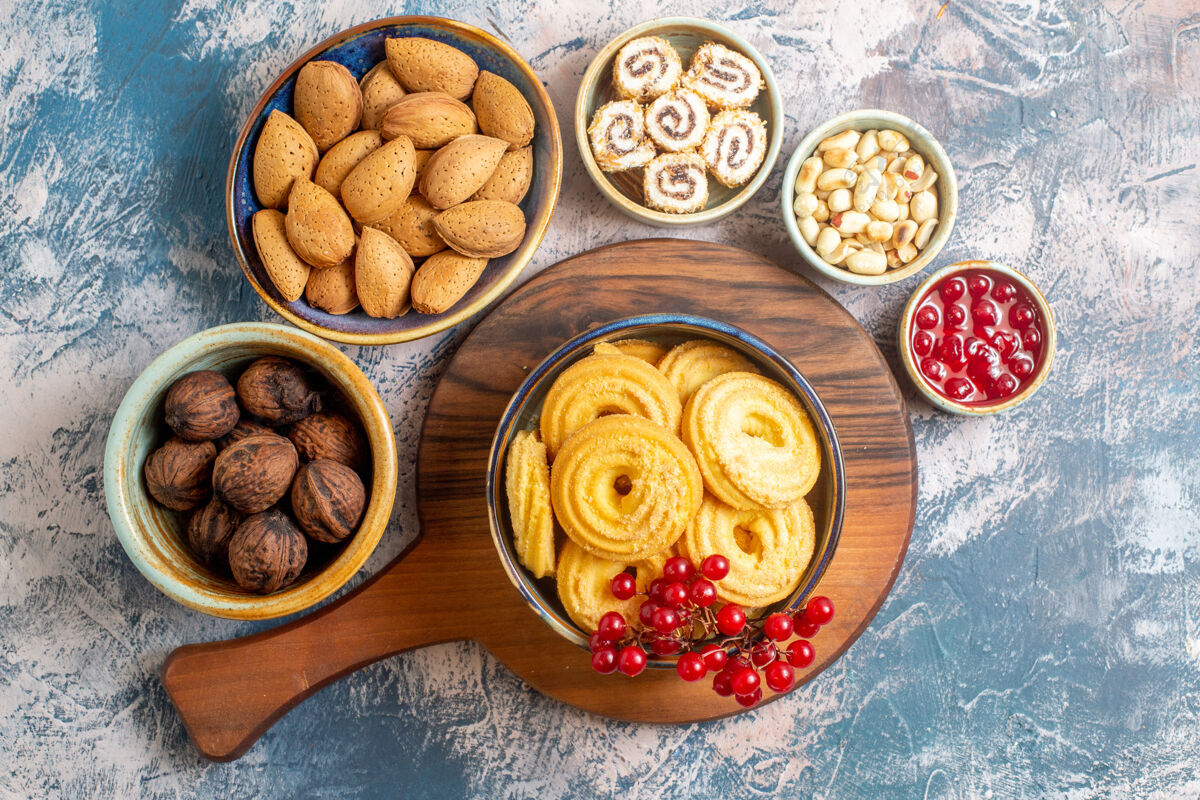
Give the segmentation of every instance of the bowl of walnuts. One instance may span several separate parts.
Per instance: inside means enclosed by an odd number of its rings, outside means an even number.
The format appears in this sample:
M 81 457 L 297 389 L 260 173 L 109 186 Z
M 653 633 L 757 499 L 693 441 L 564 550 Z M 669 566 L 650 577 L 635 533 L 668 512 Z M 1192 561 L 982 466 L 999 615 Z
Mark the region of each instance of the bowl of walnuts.
M 271 323 L 239 323 L 211 328 L 189 337 L 160 355 L 132 384 L 114 418 L 106 445 L 104 482 L 108 511 L 118 537 L 134 565 L 161 591 L 187 606 L 212 615 L 238 619 L 270 619 L 300 611 L 330 596 L 361 568 L 378 543 L 391 515 L 397 477 L 394 436 L 384 404 L 361 370 L 337 348 L 305 332 Z

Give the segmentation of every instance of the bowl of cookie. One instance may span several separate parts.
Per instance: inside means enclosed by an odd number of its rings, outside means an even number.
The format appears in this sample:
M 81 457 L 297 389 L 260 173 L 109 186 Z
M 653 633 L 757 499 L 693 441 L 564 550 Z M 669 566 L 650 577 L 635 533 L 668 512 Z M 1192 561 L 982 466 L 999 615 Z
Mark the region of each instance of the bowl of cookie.
M 780 93 L 768 61 L 747 41 L 728 28 L 698 18 L 675 17 L 652 20 L 630 29 L 608 43 L 595 57 L 584 74 L 575 104 L 576 142 L 589 177 L 605 197 L 628 216 L 661 227 L 707 224 L 736 211 L 762 187 L 779 153 L 785 120 Z
M 386 344 L 420 338 L 452 326 L 486 307 L 512 283 L 540 244 L 558 197 L 563 152 L 554 108 L 541 80 L 511 45 L 471 25 L 435 17 L 407 16 L 382 19 L 345 30 L 305 52 L 267 87 L 240 132 L 229 165 L 226 192 L 227 221 L 235 255 L 254 289 L 274 311 L 298 327 L 325 338 L 353 344 Z

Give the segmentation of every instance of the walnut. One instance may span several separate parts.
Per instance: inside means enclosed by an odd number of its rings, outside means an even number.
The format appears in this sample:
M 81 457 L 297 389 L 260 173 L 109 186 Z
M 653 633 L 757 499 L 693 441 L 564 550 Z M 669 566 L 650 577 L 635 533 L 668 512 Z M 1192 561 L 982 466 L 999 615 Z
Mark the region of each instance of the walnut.
M 148 490 L 152 497 L 165 507 L 178 511 L 188 510 L 201 504 L 209 497 L 214 459 L 217 454 L 216 446 L 211 441 L 189 442 L 174 436 L 148 457 L 144 469 L 144 475 Z
M 213 466 L 213 486 L 218 496 L 239 511 L 248 514 L 264 511 L 285 495 L 298 467 L 298 458 L 295 448 L 288 439 L 273 433 L 266 433 L 249 436 L 221 451 Z
M 273 425 L 284 425 L 293 423 L 321 409 L 320 396 L 314 391 L 302 369 L 288 360 L 273 355 L 255 360 L 237 381 L 237 394 L 245 410 Z
M 224 436 L 217 443 L 219 448 L 223 449 L 252 435 L 267 433 L 276 433 L 273 429 L 252 420 L 243 418 Z
M 273 509 L 247 517 L 233 534 L 228 547 L 229 564 L 235 580 L 242 589 L 262 594 L 274 592 L 293 583 L 303 570 L 308 554 L 308 547 L 304 536 L 282 512 Z
M 213 440 L 225 435 L 236 425 L 240 417 L 236 394 L 226 377 L 217 372 L 207 370 L 188 373 L 174 382 L 167 393 L 164 405 L 165 421 L 175 434 L 190 441 Z
M 207 564 L 214 567 L 223 567 L 227 562 L 228 543 L 242 519 L 242 515 L 215 496 L 204 506 L 194 511 L 187 526 L 187 537 L 192 550 Z
M 365 503 L 365 489 L 357 473 L 346 465 L 327 459 L 319 459 L 301 467 L 297 473 L 291 495 L 293 513 L 297 522 L 309 536 L 321 542 L 332 543 L 340 542 L 354 532 L 362 517 Z
M 362 433 L 358 425 L 343 415 L 330 412 L 323 412 L 311 415 L 293 425 L 287 435 L 305 460 L 329 459 L 346 465 L 356 470 L 362 467 L 364 446 Z

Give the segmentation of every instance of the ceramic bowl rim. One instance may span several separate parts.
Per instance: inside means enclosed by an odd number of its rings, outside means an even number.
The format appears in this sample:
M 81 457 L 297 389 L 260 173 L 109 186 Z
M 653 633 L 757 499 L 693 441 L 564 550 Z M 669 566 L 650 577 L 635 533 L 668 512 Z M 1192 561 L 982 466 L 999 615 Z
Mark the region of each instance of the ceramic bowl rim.
M 356 364 L 332 344 L 313 335 L 279 323 L 241 322 L 208 328 L 179 341 L 155 358 L 130 385 L 113 419 L 106 442 L 104 472 L 106 507 L 115 532 L 130 561 L 156 588 L 181 604 L 210 615 L 232 619 L 255 620 L 275 618 L 301 611 L 329 597 L 356 574 L 376 548 L 388 524 L 395 498 L 397 462 L 394 434 L 382 399 Z M 199 358 L 230 347 L 255 347 L 287 349 L 292 357 L 355 387 L 358 395 L 345 398 L 360 418 L 373 456 L 369 501 L 359 528 L 340 554 L 304 582 L 269 595 L 228 595 L 199 588 L 170 571 L 170 565 L 142 546 L 149 539 L 130 508 L 136 497 L 153 504 L 142 482 L 141 464 L 129 464 L 137 430 L 149 404 Z
M 729 28 L 707 20 L 684 16 L 655 18 L 631 27 L 609 41 L 590 62 L 582 78 L 576 96 L 574 118 L 576 144 L 588 176 L 608 201 L 625 214 L 639 221 L 659 227 L 684 227 L 712 223 L 736 211 L 762 188 L 773 169 L 781 149 L 786 118 L 783 109 L 782 96 L 769 62 L 750 42 Z M 672 30 L 681 27 L 696 28 L 724 40 L 752 60 L 762 73 L 771 116 L 768 151 L 755 176 L 734 195 L 721 204 L 688 214 L 672 214 L 655 210 L 634 202 L 618 191 L 597 165 L 588 140 L 587 129 L 592 111 L 588 108 L 587 98 L 601 79 L 609 63 L 621 46 L 638 37 Z
M 925 399 L 937 408 L 955 414 L 978 417 L 991 415 L 1012 409 L 1029 399 L 1046 381 L 1054 361 L 1057 347 L 1057 328 L 1053 310 L 1045 296 L 1033 281 L 1017 269 L 996 261 L 986 260 L 968 260 L 945 266 L 928 276 L 911 295 L 900 318 L 898 329 L 900 357 L 910 380 Z M 987 269 L 1003 274 L 1021 286 L 1034 301 L 1045 322 L 1044 354 L 1034 377 L 1024 389 L 1002 402 L 980 406 L 961 403 L 934 392 L 920 375 L 915 354 L 911 351 L 910 340 L 914 316 L 921 299 L 944 278 L 972 269 Z
M 922 271 L 932 263 L 949 239 L 956 222 L 958 211 L 958 185 L 952 163 L 939 141 L 924 127 L 904 115 L 881 109 L 866 108 L 850 111 L 831 118 L 813 128 L 796 147 L 786 166 L 780 193 L 782 218 L 789 237 L 794 247 L 811 267 L 823 275 L 844 283 L 877 286 L 898 282 Z M 793 208 L 794 186 L 801 164 L 812 155 L 820 141 L 836 133 L 853 128 L 859 130 L 864 129 L 860 121 L 867 118 L 883 119 L 911 139 L 924 138 L 930 145 L 916 148 L 939 173 L 939 200 L 941 221 L 929 244 L 914 261 L 897 270 L 890 270 L 881 275 L 861 275 L 826 263 L 804 239 L 800 232 Z
M 814 423 L 820 437 L 828 444 L 832 505 L 826 545 L 808 580 L 793 593 L 783 610 L 797 610 L 805 599 L 816 590 L 838 547 L 845 517 L 846 485 L 844 459 L 833 422 L 814 387 L 794 365 L 774 348 L 753 334 L 732 324 L 690 314 L 658 313 L 620 318 L 589 329 L 571 338 L 556 348 L 532 370 L 513 394 L 501 416 L 490 446 L 485 490 L 491 538 L 507 576 L 523 599 L 548 626 L 576 646 L 587 651 L 588 641 L 573 624 L 566 625 L 544 605 L 525 570 L 514 562 L 505 543 L 499 508 L 496 500 L 505 446 L 511 439 L 514 424 L 535 386 L 558 368 L 564 360 L 590 344 L 628 330 L 657 325 L 692 328 L 698 336 L 718 334 L 738 341 L 778 369 L 800 390 L 807 409 L 815 415 Z M 678 656 L 649 656 L 649 665 L 657 667 L 672 667 Z
M 544 84 L 531 67 L 511 45 L 484 30 L 460 21 L 428 15 L 402 15 L 382 18 L 352 26 L 323 40 L 303 53 L 266 87 L 244 122 L 232 150 L 226 174 L 225 197 L 226 219 L 231 246 L 242 271 L 257 294 L 278 315 L 305 331 L 329 340 L 358 345 L 385 345 L 420 339 L 450 328 L 491 305 L 515 280 L 532 259 L 546 234 L 560 195 L 563 161 L 561 133 L 554 105 Z M 446 315 L 410 330 L 385 332 L 350 332 L 329 328 L 302 317 L 274 298 L 256 279 L 239 242 L 234 207 L 238 164 L 256 123 L 273 96 L 302 66 L 325 51 L 378 29 L 407 25 L 422 25 L 441 28 L 478 38 L 510 60 L 526 77 L 537 92 L 537 100 L 547 109 L 549 150 L 546 179 L 550 188 L 548 201 L 527 227 L 525 237 L 505 272 L 498 276 L 491 287 L 470 303 Z

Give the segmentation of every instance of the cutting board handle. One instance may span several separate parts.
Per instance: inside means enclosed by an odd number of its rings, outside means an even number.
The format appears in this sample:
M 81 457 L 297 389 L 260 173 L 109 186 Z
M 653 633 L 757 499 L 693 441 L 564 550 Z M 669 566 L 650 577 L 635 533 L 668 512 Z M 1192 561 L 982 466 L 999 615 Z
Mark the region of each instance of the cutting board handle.
M 438 605 L 430 581 L 444 564 L 431 563 L 423 548 L 417 546 L 402 554 L 372 579 L 325 608 L 278 627 L 241 638 L 179 647 L 168 656 L 161 670 L 162 681 L 196 747 L 208 758 L 225 762 L 240 757 L 273 724 L 296 705 L 331 682 L 370 663 L 405 650 L 445 641 L 469 638 L 461 613 Z

